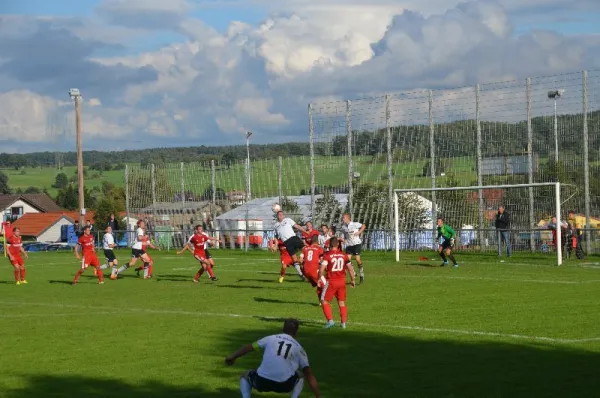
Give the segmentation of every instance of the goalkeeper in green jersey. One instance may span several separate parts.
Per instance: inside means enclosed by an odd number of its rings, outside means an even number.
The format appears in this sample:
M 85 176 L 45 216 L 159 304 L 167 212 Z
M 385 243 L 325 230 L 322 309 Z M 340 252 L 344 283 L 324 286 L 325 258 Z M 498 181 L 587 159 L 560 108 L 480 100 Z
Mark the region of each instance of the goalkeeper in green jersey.
M 459 266 L 454 257 L 452 253 L 455 241 L 456 233 L 454 229 L 448 225 L 444 223 L 443 218 L 439 217 L 437 221 L 438 240 L 443 239 L 440 243 L 438 251 L 440 256 L 443 260 L 442 267 L 448 265 L 448 258 L 452 261 L 455 268 Z

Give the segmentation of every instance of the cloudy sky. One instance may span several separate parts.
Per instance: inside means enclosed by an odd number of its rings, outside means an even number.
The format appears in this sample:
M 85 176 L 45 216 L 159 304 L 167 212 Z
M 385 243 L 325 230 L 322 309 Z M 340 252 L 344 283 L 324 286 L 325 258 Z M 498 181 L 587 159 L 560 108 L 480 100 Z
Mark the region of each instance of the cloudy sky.
M 73 114 L 67 91 L 72 86 L 80 89 L 84 97 L 84 149 L 115 150 L 142 147 L 243 144 L 243 131 L 253 131 L 257 143 L 307 140 L 307 103 L 374 95 L 411 89 L 457 87 L 495 81 L 600 68 L 600 0 L 508 0 L 463 2 L 448 0 L 0 0 L 0 152 L 30 152 L 58 148 L 73 149 Z

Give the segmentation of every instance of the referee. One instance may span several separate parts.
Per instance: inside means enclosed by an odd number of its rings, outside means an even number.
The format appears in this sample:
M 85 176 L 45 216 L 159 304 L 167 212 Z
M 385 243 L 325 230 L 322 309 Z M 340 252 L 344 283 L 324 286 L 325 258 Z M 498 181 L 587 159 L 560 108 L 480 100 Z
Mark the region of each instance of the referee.
M 300 264 L 298 257 L 296 255 L 304 246 L 304 242 L 297 236 L 294 229 L 306 234 L 306 230 L 290 218 L 286 217 L 282 210 L 276 213 L 278 222 L 274 224 L 275 236 L 278 237 L 283 242 L 286 249 L 294 262 L 294 266 L 303 279 L 305 279 Z

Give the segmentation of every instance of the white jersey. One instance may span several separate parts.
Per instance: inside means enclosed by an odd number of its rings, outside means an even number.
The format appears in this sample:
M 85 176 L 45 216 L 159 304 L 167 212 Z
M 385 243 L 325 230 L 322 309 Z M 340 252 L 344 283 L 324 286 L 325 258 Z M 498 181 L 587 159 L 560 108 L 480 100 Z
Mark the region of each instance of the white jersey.
M 106 250 L 111 250 L 114 248 L 110 245 L 114 245 L 114 238 L 112 234 L 110 233 L 106 233 L 103 238 L 103 249 Z
M 324 247 L 326 242 L 327 241 L 329 237 L 322 234 L 320 234 L 318 238 L 318 240 L 319 246 Z
M 284 242 L 296 235 L 292 226 L 297 225 L 295 221 L 289 218 L 284 218 L 281 222 L 277 222 L 274 226 L 276 236 Z
M 143 249 L 143 246 L 142 241 L 139 240 L 139 238 L 144 236 L 145 234 L 144 230 L 142 228 L 138 228 L 136 232 L 136 242 L 133 244 L 132 249 L 141 250 Z
M 302 347 L 292 336 L 285 334 L 278 334 L 265 337 L 256 343 L 259 347 L 263 349 L 263 358 L 261 364 L 257 370 L 258 375 L 269 380 L 277 382 L 284 382 L 293 376 L 296 372 L 309 366 L 308 358 L 305 351 Z
M 363 225 L 357 222 L 351 222 L 348 224 L 342 224 L 342 232 L 345 240 L 346 246 L 354 246 L 363 243 L 359 235 L 353 235 L 361 229 Z

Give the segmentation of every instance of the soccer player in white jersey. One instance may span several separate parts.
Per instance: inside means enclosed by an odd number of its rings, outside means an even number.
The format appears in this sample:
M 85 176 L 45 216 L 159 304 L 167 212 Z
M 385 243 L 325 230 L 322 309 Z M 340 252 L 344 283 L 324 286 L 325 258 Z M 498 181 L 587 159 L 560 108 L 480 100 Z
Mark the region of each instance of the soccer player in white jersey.
M 316 398 L 320 397 L 318 383 L 309 366 L 308 358 L 305 351 L 295 338 L 299 328 L 299 321 L 295 319 L 287 319 L 284 323 L 282 334 L 273 335 L 265 337 L 252 344 L 245 345 L 232 355 L 225 359 L 225 363 L 230 366 L 234 364 L 236 360 L 250 352 L 257 350 L 263 351 L 263 358 L 261 364 L 257 370 L 251 370 L 242 375 L 240 381 L 240 390 L 243 398 L 250 398 L 252 389 L 262 392 L 291 393 L 291 398 L 296 398 L 300 396 L 306 379 Z M 299 369 L 303 372 L 304 378 L 298 376 Z
M 286 248 L 294 263 L 294 266 L 301 277 L 305 279 L 301 268 L 299 259 L 296 254 L 304 247 L 304 242 L 296 234 L 294 229 L 306 234 L 306 230 L 290 218 L 286 217 L 282 210 L 277 213 L 277 221 L 274 226 L 275 236 L 281 240 Z
M 133 266 L 137 263 L 138 259 L 142 259 L 143 263 L 150 263 L 150 260 L 148 256 L 143 250 L 143 245 L 146 238 L 145 225 L 144 221 L 140 220 L 138 223 L 138 227 L 136 231 L 136 240 L 132 247 L 132 257 L 130 262 L 122 266 L 118 269 L 116 274 L 111 275 L 111 279 L 117 279 L 118 275 L 125 271 L 129 268 Z
M 111 267 L 111 280 L 117 272 L 118 265 L 118 261 L 115 255 L 113 250 L 116 246 L 113 234 L 112 233 L 112 228 L 107 225 L 103 239 L 103 249 L 104 253 L 107 263 L 102 265 L 101 265 L 100 269 L 103 270 Z
M 362 243 L 361 235 L 362 235 L 366 227 L 365 225 L 358 222 L 353 222 L 349 214 L 345 213 L 343 216 L 342 231 L 346 247 L 345 251 L 351 261 L 353 255 L 356 257 L 356 261 L 359 268 L 360 281 L 359 282 L 361 285 L 364 281 L 364 272 L 363 263 L 360 256 Z

